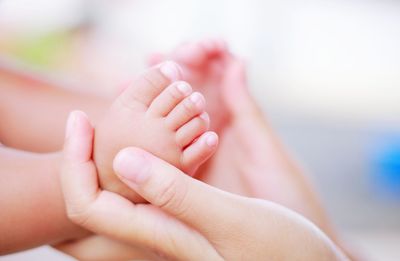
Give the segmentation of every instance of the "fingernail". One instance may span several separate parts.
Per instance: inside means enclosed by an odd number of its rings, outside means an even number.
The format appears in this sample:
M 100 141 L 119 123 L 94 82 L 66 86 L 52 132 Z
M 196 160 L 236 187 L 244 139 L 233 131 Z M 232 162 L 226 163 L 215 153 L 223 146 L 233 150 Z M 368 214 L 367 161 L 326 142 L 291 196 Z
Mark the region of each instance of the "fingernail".
M 71 111 L 69 115 L 67 121 L 66 127 L 65 138 L 68 139 L 70 137 L 73 130 L 76 124 L 76 116 L 75 111 Z
M 174 62 L 170 61 L 166 61 L 160 65 L 160 70 L 162 74 L 173 82 L 179 80 L 181 77 L 181 71 L 179 66 Z
M 177 88 L 182 94 L 187 95 L 191 93 L 192 89 L 189 84 L 184 82 L 180 82 L 179 84 L 178 82 Z
M 210 147 L 215 147 L 218 143 L 218 138 L 216 134 L 214 133 L 209 133 L 207 137 L 206 138 L 206 144 Z
M 128 181 L 138 184 L 143 183 L 149 177 L 150 173 L 150 164 L 148 160 L 143 154 L 137 151 L 130 149 L 124 149 L 118 153 L 114 161 L 114 169 L 118 176 Z

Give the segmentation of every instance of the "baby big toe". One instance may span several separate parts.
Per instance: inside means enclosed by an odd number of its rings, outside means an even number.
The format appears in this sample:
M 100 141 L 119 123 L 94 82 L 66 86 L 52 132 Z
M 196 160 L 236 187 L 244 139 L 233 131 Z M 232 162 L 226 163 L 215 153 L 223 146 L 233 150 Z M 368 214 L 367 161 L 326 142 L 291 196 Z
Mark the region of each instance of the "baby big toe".
M 205 104 L 205 100 L 202 94 L 197 92 L 193 93 L 182 101 L 167 115 L 165 119 L 166 123 L 172 130 L 176 130 L 189 121 L 193 118 L 199 115 L 204 112 Z
M 207 113 L 204 111 L 201 115 L 192 119 L 187 123 L 177 130 L 176 135 L 176 141 L 178 145 L 182 147 L 182 148 L 187 146 L 191 143 L 198 137 L 208 130 L 209 126 L 209 117 Z
M 167 61 L 158 66 L 149 69 L 145 72 L 140 75 L 137 79 L 133 81 L 131 85 L 122 92 L 118 99 L 120 101 L 125 105 L 129 106 L 133 103 L 137 103 L 138 102 L 148 107 L 154 99 L 156 97 L 172 82 L 179 80 L 182 77 L 180 68 L 175 62 Z
M 192 88 L 188 83 L 184 82 L 175 82 L 169 86 L 163 91 L 162 91 L 160 95 L 155 98 L 148 109 L 148 113 L 155 116 L 165 116 L 179 103 L 185 98 L 192 93 Z
M 195 170 L 209 158 L 211 157 L 216 150 L 218 143 L 218 137 L 216 133 L 212 132 L 206 132 L 200 136 L 197 140 L 188 146 L 183 152 L 182 159 L 181 163 L 184 171 L 189 172 L 188 174 L 192 174 L 191 172 Z

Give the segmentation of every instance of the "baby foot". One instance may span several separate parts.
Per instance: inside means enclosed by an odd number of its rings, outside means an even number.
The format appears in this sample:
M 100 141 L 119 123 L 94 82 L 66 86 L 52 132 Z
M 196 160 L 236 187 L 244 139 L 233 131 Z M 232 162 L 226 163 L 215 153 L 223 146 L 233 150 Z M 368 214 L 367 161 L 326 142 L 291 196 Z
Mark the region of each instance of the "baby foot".
M 209 117 L 205 110 L 205 100 L 202 94 L 192 91 L 191 86 L 185 82 L 178 81 L 181 77 L 180 68 L 174 62 L 166 62 L 158 66 L 150 69 L 141 76 L 117 98 L 95 130 L 94 159 L 98 168 L 100 183 L 104 189 L 119 193 L 135 202 L 140 200 L 138 195 L 121 183 L 114 174 L 112 166 L 113 159 L 118 151 L 126 147 L 133 146 L 142 148 L 178 167 L 186 173 L 191 174 L 205 161 L 212 155 L 218 142 L 218 138 L 215 133 L 207 131 L 209 127 Z
M 226 60 L 230 55 L 225 42 L 218 40 L 204 40 L 202 41 L 186 43 L 179 46 L 168 55 L 155 54 L 150 57 L 149 64 L 155 64 L 169 58 L 177 62 L 182 68 L 183 78 L 192 84 L 195 90 L 203 93 L 207 100 L 207 110 L 213 119 L 211 129 L 217 131 L 221 131 L 221 130 L 228 120 L 228 113 L 224 104 L 224 100 L 221 96 L 221 87 L 224 74 L 224 69 L 226 66 Z

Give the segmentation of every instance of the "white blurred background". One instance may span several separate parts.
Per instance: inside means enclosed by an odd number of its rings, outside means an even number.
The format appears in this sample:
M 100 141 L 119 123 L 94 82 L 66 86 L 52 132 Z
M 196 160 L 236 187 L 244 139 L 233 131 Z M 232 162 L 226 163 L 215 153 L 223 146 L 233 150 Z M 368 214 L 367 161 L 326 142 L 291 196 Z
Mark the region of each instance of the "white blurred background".
M 0 62 L 18 61 L 24 68 L 46 74 L 69 83 L 87 86 L 88 90 L 107 94 L 112 93 L 118 83 L 124 81 L 145 67 L 147 57 L 153 52 L 167 52 L 184 41 L 215 37 L 225 39 L 233 51 L 247 60 L 252 90 L 276 129 L 291 150 L 304 164 L 313 178 L 326 206 L 342 233 L 346 237 L 372 260 L 400 260 L 400 197 L 398 193 L 385 193 L 392 190 L 399 191 L 399 183 L 383 184 L 379 182 L 385 174 L 381 165 L 388 149 L 393 149 L 390 144 L 400 144 L 400 2 L 392 0 L 310 0 L 306 1 L 284 0 L 279 1 L 261 0 L 184 0 L 116 0 L 0 0 Z M 70 260 L 46 248 L 41 248 L 30 252 L 0 258 L 2 260 Z M 400 154 L 395 153 L 393 157 L 400 162 Z M 393 172 L 400 178 L 400 167 Z

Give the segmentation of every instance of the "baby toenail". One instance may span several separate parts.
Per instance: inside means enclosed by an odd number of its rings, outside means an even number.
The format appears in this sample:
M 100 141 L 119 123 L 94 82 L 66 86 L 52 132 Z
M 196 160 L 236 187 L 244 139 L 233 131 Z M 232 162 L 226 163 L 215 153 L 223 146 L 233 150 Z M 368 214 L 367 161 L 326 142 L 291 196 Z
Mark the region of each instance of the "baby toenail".
M 196 104 L 200 102 L 202 99 L 202 98 L 201 94 L 196 92 L 197 93 L 193 93 L 190 97 L 190 101 L 191 101 Z
M 206 139 L 206 143 L 209 147 L 213 147 L 217 145 L 218 141 L 218 138 L 216 134 L 215 133 L 212 133 L 208 134 L 208 135 Z
M 192 90 L 189 84 L 185 83 L 181 82 L 183 83 L 178 83 L 177 88 L 182 94 L 186 95 L 190 94 L 191 90 Z
M 208 113 L 205 112 L 201 114 L 200 115 L 199 117 L 204 120 L 207 121 L 209 121 L 209 117 Z
M 166 61 L 160 65 L 160 70 L 163 75 L 172 81 L 176 81 L 179 80 L 181 75 L 180 68 L 175 62 L 170 61 Z

